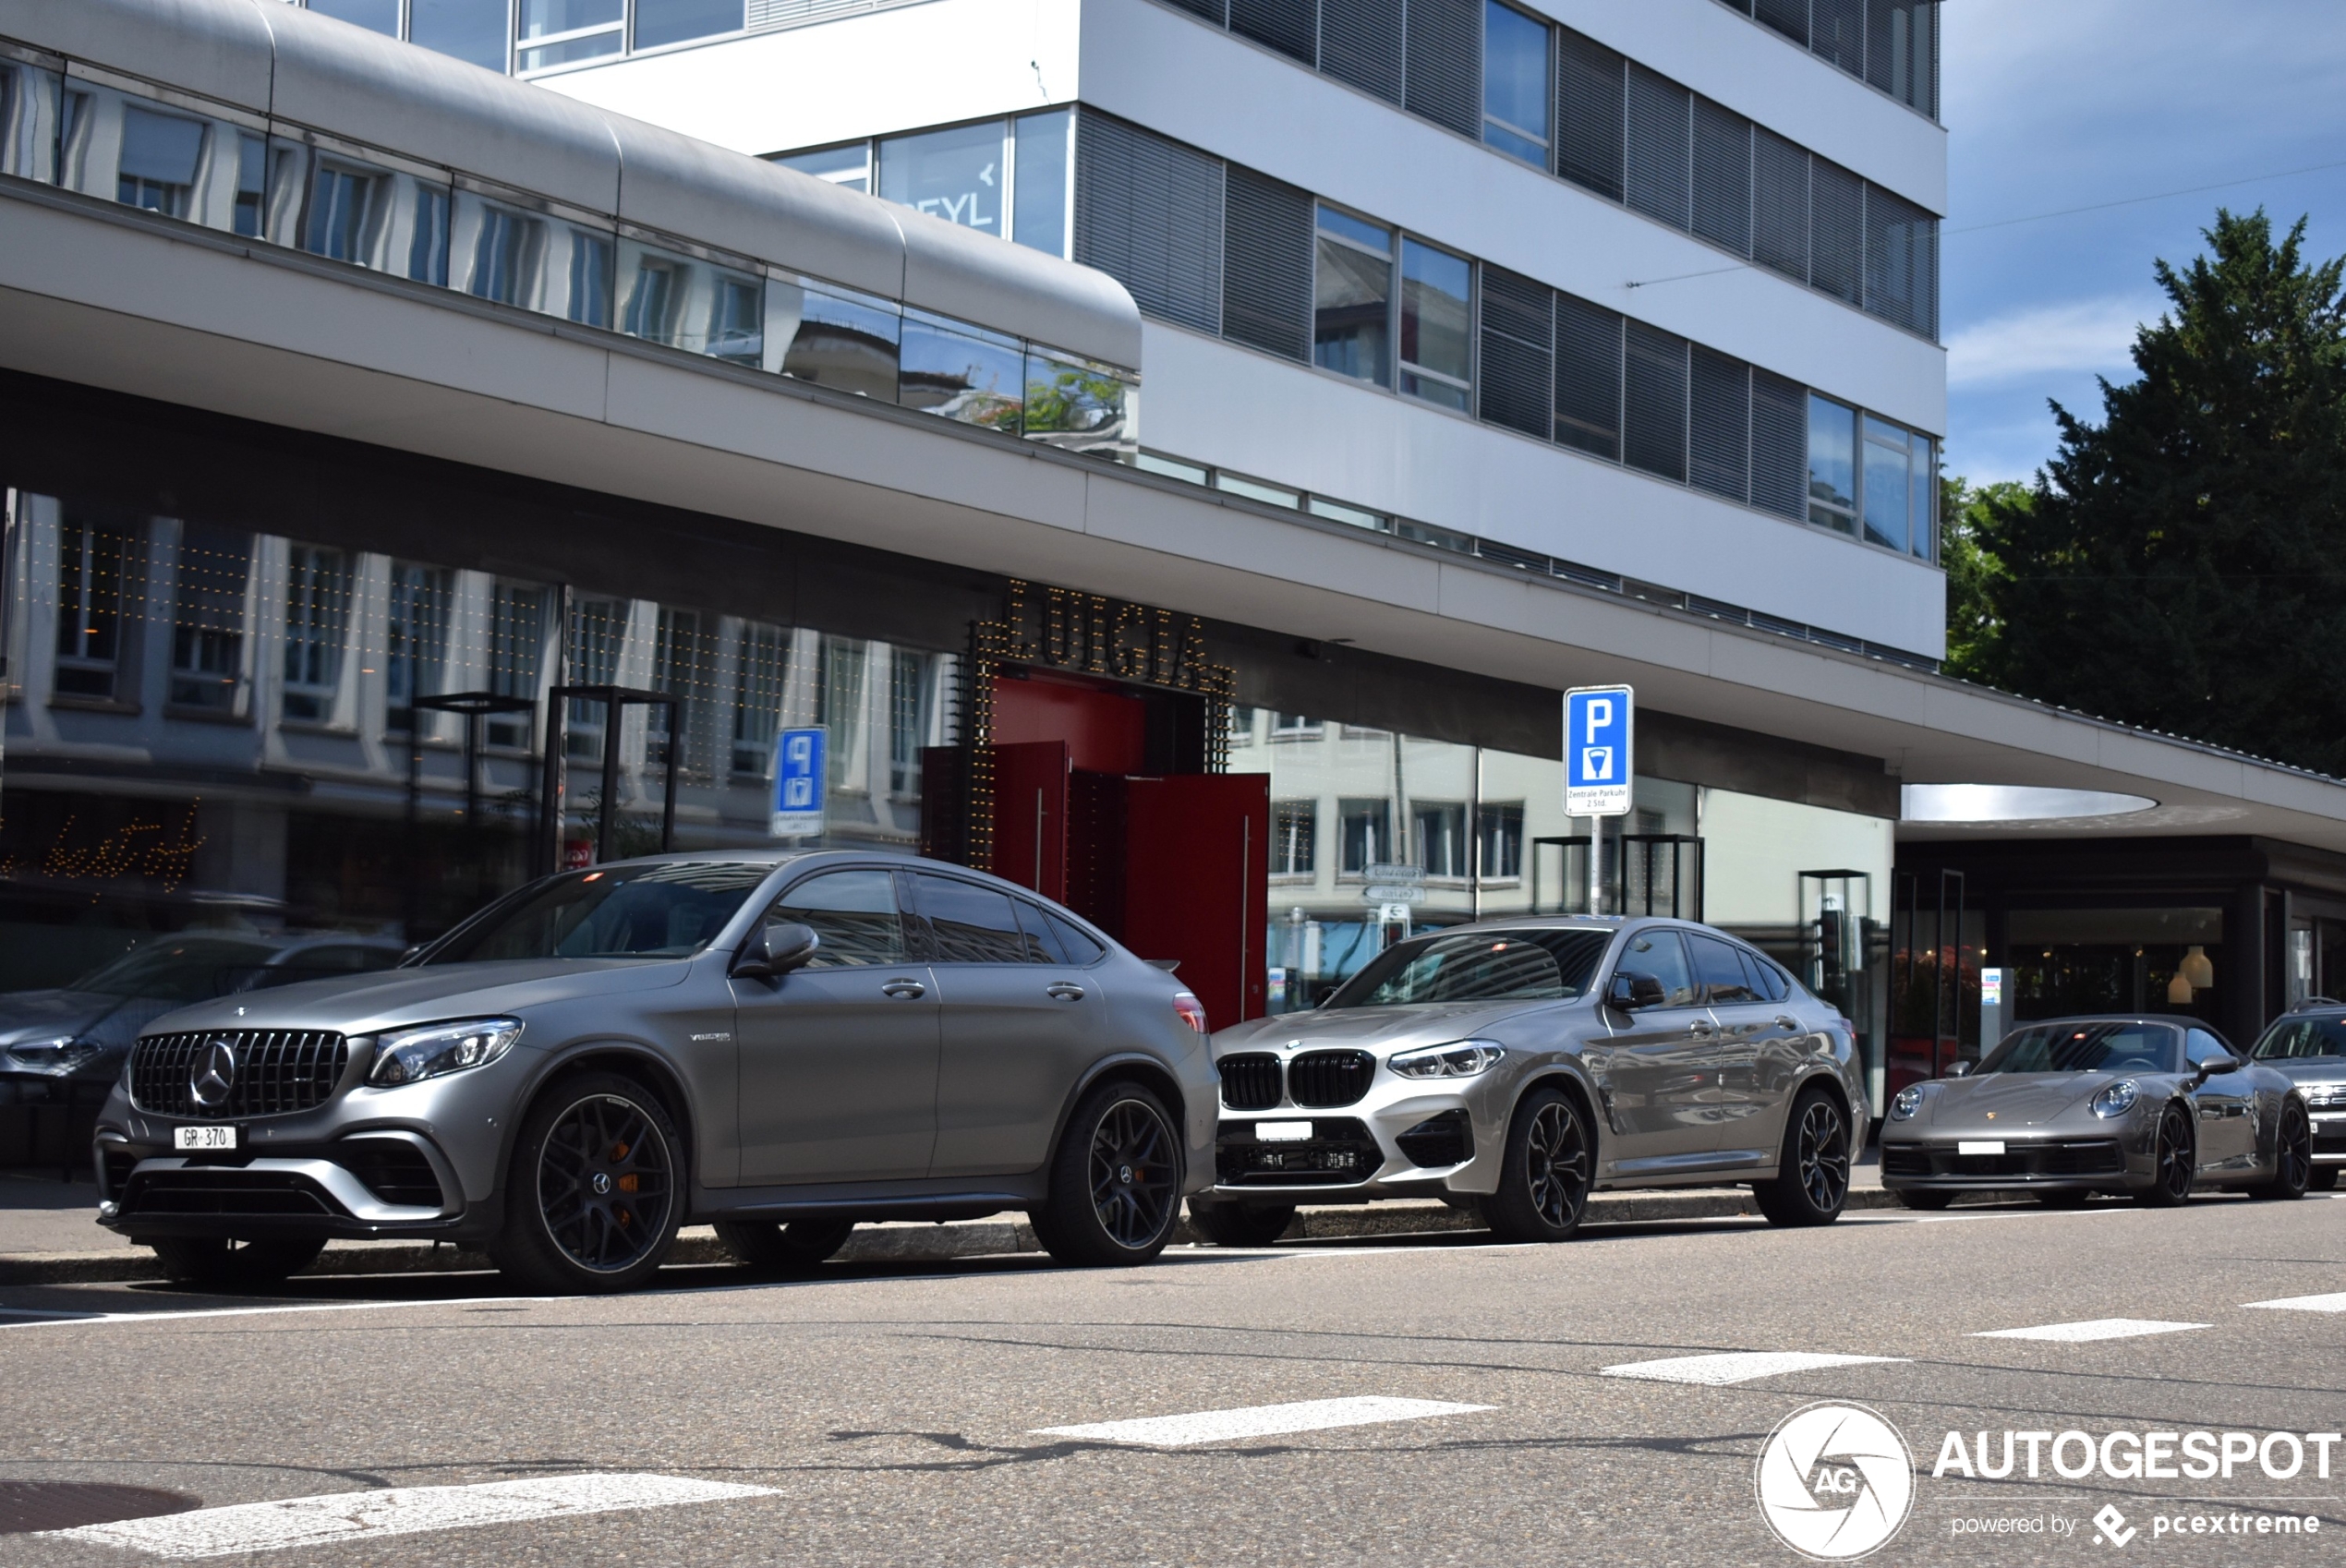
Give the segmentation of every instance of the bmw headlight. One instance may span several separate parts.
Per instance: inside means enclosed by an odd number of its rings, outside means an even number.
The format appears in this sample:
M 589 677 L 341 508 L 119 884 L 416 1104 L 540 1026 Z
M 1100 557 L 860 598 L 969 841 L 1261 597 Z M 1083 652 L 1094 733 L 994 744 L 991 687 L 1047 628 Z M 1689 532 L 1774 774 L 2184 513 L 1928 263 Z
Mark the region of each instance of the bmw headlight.
M 367 1079 L 374 1086 L 395 1086 L 485 1065 L 504 1055 L 522 1032 L 522 1022 L 510 1019 L 484 1019 L 389 1032 L 377 1037 L 375 1059 Z
M 1404 1052 L 1390 1058 L 1388 1065 L 1396 1074 L 1413 1079 L 1468 1078 L 1482 1073 L 1502 1060 L 1506 1053 L 1500 1045 L 1481 1041 L 1468 1041 Z
M 2140 1092 L 2134 1080 L 2128 1079 L 2109 1085 L 2096 1093 L 2090 1101 L 2090 1108 L 2095 1116 L 2105 1118 L 2113 1118 L 2123 1115 L 2134 1106 Z
M 1908 1085 L 1893 1097 L 1889 1109 L 1889 1118 L 1894 1120 L 1905 1120 L 1914 1117 L 1924 1097 L 1920 1085 Z

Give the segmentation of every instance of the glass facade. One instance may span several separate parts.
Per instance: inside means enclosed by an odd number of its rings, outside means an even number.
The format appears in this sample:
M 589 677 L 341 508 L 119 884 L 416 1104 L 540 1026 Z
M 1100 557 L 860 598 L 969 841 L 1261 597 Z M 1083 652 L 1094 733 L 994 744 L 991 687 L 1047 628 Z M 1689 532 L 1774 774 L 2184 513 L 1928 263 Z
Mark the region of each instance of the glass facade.
M 1390 385 L 1389 345 L 1393 264 L 1393 232 L 1323 204 L 1318 208 L 1313 325 L 1313 359 L 1322 368 L 1382 386 Z
M 1484 10 L 1483 72 L 1483 140 L 1491 146 L 1542 169 L 1549 162 L 1550 33 L 1547 25 L 1494 0 L 1486 0 Z
M 951 223 L 1061 257 L 1068 256 L 1072 215 L 1073 109 L 1060 108 L 1003 120 L 990 120 L 775 156 L 771 161 L 857 191 L 865 191 Z

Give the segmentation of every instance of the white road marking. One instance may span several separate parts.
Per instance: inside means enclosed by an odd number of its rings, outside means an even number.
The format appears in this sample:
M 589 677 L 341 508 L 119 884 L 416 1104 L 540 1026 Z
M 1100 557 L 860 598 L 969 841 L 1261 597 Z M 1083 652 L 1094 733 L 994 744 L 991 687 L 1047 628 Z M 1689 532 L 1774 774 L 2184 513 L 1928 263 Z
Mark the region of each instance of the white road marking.
M 2036 1209 L 1920 1214 L 1912 1216 L 1909 1223 L 1929 1224 L 2030 1219 L 2072 1219 L 2081 1217 L 2105 1217 L 2120 1214 L 2142 1214 L 2151 1212 L 2134 1205 L 2111 1204 L 2107 1206 L 2074 1209 Z
M 1377 1396 L 1361 1396 L 1310 1401 L 1034 1429 L 1033 1434 L 1092 1439 L 1149 1446 L 1176 1447 L 1231 1440 L 1475 1413 L 1495 1408 L 1487 1405 Z
M 2205 1323 L 2120 1318 L 2111 1318 L 1976 1333 L 1968 1336 L 2072 1343 L 2100 1341 L 2197 1330 L 2211 1326 Z
M 2246 1308 L 2296 1310 L 2327 1313 L 2346 1313 L 2346 1292 L 2267 1300 L 2245 1304 Z
M 1903 1363 L 1910 1358 L 1824 1353 L 1793 1352 L 1741 1352 L 1699 1355 L 1621 1364 L 1602 1369 L 1603 1375 L 1617 1377 L 1715 1386 L 1722 1386 L 1784 1373 L 1853 1365 Z
M 482 1297 L 320 1303 L 263 1307 L 185 1309 L 181 1310 L 74 1313 L 64 1308 L 37 1321 L 0 1324 L 0 1332 L 56 1326 L 127 1322 L 172 1321 L 212 1318 L 485 1305 L 521 1305 L 545 1303 L 563 1299 L 557 1297 Z
M 647 1474 L 591 1473 L 486 1484 L 360 1490 L 220 1507 L 47 1533 L 57 1538 L 121 1547 L 174 1559 L 196 1559 L 445 1529 L 773 1495 L 776 1489 Z

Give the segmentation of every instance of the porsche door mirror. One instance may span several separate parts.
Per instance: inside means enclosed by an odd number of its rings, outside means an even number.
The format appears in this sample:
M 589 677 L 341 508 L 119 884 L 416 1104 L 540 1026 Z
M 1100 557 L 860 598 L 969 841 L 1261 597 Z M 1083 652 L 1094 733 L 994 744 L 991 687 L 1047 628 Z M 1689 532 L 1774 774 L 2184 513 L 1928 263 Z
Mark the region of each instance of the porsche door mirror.
M 1650 974 L 1618 971 L 1612 978 L 1606 993 L 1607 1005 L 1624 1012 L 1633 1012 L 1641 1008 L 1662 1005 L 1666 998 L 1659 979 Z
M 1957 1079 L 1968 1076 L 1973 1069 L 1973 1064 L 1965 1061 L 1959 1061 L 1950 1065 L 1943 1076 L 1949 1079 Z
M 2238 1058 L 2226 1055 L 2207 1059 L 2196 1064 L 2197 1074 L 2202 1079 L 2238 1071 L 2243 1065 Z

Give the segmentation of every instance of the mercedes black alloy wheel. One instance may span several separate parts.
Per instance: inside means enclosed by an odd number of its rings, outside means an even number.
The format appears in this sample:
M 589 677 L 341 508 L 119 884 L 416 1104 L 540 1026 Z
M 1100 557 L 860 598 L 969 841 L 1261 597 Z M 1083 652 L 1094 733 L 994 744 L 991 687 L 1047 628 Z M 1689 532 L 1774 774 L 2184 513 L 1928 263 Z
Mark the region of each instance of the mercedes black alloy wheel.
M 1172 1236 L 1178 1215 L 1185 1167 L 1183 1144 L 1173 1119 L 1155 1093 L 1135 1082 L 1115 1082 L 1095 1087 L 1080 1102 L 1052 1161 L 1047 1202 L 1031 1215 L 1039 1239 L 1056 1259 L 1078 1264 L 1133 1264 L 1154 1260 Z
M 511 1172 L 506 1230 L 496 1249 L 501 1267 L 549 1290 L 610 1291 L 629 1288 L 649 1278 L 671 1248 L 680 1219 L 680 1145 L 672 1123 L 659 1102 L 640 1084 L 617 1075 L 594 1073 L 565 1080 L 545 1093 L 525 1120 Z
M 1502 1157 L 1498 1189 L 1481 1203 L 1484 1219 L 1495 1235 L 1511 1241 L 1549 1243 L 1565 1240 L 1576 1231 L 1585 1212 L 1593 1177 L 1593 1143 L 1578 1103 L 1560 1088 L 1536 1087 L 1517 1106 Z
M 1792 1106 L 1775 1178 L 1754 1185 L 1754 1195 L 1762 1214 L 1778 1225 L 1811 1225 L 1828 1224 L 1838 1218 L 1847 1200 L 1850 1170 L 1850 1128 L 1839 1104 L 1826 1092 L 1813 1088 L 1803 1092 Z
M 2151 1206 L 2165 1207 L 2180 1206 L 2188 1200 L 2195 1175 L 2196 1163 L 2195 1136 L 2190 1114 L 2183 1105 L 2171 1104 L 2163 1109 L 2156 1129 L 2154 1147 L 2154 1180 L 2150 1186 L 2134 1193 L 2136 1200 Z

